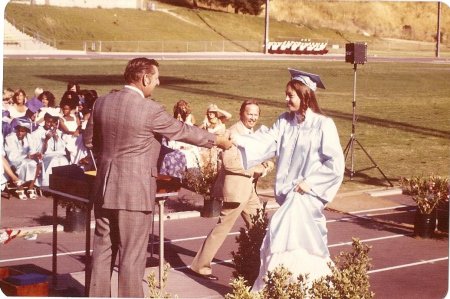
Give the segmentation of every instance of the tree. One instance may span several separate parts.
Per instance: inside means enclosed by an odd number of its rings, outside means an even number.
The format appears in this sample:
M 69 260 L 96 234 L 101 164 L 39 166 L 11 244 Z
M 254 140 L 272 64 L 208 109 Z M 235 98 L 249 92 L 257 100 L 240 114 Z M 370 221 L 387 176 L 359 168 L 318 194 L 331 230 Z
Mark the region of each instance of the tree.
M 221 7 L 226 7 L 230 5 L 234 8 L 235 13 L 239 13 L 240 12 L 244 14 L 258 15 L 262 12 L 262 8 L 266 1 L 264 0 L 198 0 L 198 1 L 208 5 L 214 4 Z
M 235 11 L 235 13 L 241 12 L 241 13 L 245 14 L 258 15 L 262 12 L 262 8 L 266 1 L 264 0 L 230 0 L 231 4 Z

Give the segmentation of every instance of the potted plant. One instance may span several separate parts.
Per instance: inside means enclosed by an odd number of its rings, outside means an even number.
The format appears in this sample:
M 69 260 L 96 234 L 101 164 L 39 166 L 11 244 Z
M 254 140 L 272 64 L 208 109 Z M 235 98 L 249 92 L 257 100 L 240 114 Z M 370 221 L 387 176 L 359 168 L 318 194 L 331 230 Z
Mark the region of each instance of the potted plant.
M 214 184 L 216 180 L 218 172 L 218 168 L 217 164 L 214 159 L 211 159 L 212 155 L 210 153 L 210 157 L 202 163 L 198 160 L 197 161 L 198 168 L 191 168 L 186 171 L 183 177 L 183 186 L 188 189 L 193 191 L 198 194 L 203 196 L 204 201 L 204 205 L 200 215 L 203 217 L 214 217 L 219 216 L 220 213 L 221 203 L 219 199 L 213 197 L 213 190 Z
M 448 204 L 448 179 L 439 176 L 431 175 L 427 177 L 417 176 L 408 179 L 403 177 L 401 180 L 403 194 L 410 195 L 417 205 L 417 209 L 414 224 L 414 234 L 419 237 L 428 238 L 432 237 L 436 228 L 436 220 L 437 216 L 436 209 L 441 202 L 443 206 L 446 200 Z

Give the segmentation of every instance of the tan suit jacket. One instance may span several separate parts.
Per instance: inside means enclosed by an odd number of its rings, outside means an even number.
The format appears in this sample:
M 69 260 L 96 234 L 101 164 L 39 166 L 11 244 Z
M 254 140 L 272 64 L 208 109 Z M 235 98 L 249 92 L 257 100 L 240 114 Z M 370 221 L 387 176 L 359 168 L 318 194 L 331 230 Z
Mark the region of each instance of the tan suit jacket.
M 222 199 L 226 202 L 244 202 L 251 198 L 253 190 L 255 187 L 254 178 L 254 174 L 263 172 L 265 168 L 261 164 L 247 170 L 244 169 L 242 164 L 240 152 L 236 146 L 232 146 L 230 149 L 223 151 L 222 156 L 223 163 L 218 175 L 216 183 L 214 187 L 214 196 Z M 239 121 L 229 128 L 230 135 L 237 134 L 241 135 L 248 134 L 248 130 L 241 121 Z

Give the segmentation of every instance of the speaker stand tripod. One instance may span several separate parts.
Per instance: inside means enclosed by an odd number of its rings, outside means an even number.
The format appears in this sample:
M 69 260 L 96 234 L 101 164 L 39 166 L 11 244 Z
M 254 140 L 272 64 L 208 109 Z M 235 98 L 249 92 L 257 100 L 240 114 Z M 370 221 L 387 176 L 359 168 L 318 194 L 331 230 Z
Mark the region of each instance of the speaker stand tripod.
M 347 158 L 350 153 L 350 170 L 346 165 L 345 170 L 350 173 L 350 180 L 352 180 L 355 174 L 361 172 L 375 168 L 377 168 L 382 175 L 392 188 L 393 185 L 386 176 L 380 168 L 369 154 L 364 148 L 361 143 L 357 140 L 355 132 L 356 124 L 356 79 L 357 65 L 358 64 L 354 63 L 354 73 L 353 90 L 352 113 L 352 130 L 350 138 L 346 146 L 344 152 L 345 156 L 345 160 L 347 163 Z M 372 162 L 372 166 L 355 171 L 354 168 L 354 153 L 355 143 L 358 145 L 370 160 Z

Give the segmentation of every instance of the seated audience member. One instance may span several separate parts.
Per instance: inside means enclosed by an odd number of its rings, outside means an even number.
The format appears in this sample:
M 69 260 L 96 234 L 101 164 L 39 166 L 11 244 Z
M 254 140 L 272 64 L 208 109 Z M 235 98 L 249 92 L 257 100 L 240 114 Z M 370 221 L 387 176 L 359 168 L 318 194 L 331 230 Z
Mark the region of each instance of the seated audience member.
M 217 105 L 213 104 L 210 104 L 206 112 L 206 115 L 204 120 L 201 126 L 200 127 L 212 133 L 214 133 L 218 135 L 224 135 L 226 130 L 226 125 L 225 127 L 224 121 L 229 119 L 233 116 L 231 114 L 224 110 L 219 109 Z
M 68 103 L 71 107 L 75 107 L 73 111 L 74 114 L 75 112 L 75 110 L 79 103 L 80 99 L 77 93 L 71 90 L 69 90 L 65 92 L 61 98 L 61 102 L 65 101 L 64 102 Z
M 174 117 L 175 118 L 187 124 L 191 125 L 195 125 L 195 118 L 192 113 L 191 109 L 188 102 L 184 100 L 179 100 L 175 105 L 173 109 Z
M 12 120 L 11 120 L 9 111 L 5 110 L 2 110 L 2 134 L 3 138 L 8 135 L 11 131 L 11 127 L 10 124 Z
M 5 152 L 10 164 L 15 170 L 19 179 L 24 182 L 29 184 L 27 194 L 30 199 L 36 199 L 37 195 L 34 188 L 37 172 L 37 162 L 39 154 L 31 155 L 31 145 L 32 143 L 30 135 L 30 131 L 31 125 L 29 121 L 19 119 L 15 127 L 15 132 L 8 135 L 5 139 Z M 20 200 L 26 200 L 25 190 L 18 188 L 16 192 Z
M 10 179 L 14 185 L 18 187 L 20 187 L 23 183 L 14 172 L 11 167 L 9 162 L 6 157 L 6 152 L 5 154 L 4 148 L 1 148 L 2 162 L 2 166 L 3 172 L 0 178 L 1 192 L 5 189 L 7 184 Z
M 80 90 L 81 90 L 79 83 L 74 81 L 69 81 L 67 85 L 67 87 L 66 91 L 72 91 L 76 93 L 76 94 L 80 94 Z
M 82 96 L 82 100 L 80 100 L 81 104 L 79 107 L 79 111 L 81 122 L 82 131 L 86 128 L 87 122 L 89 118 L 95 101 L 98 97 L 97 92 L 94 90 L 82 90 L 81 92 Z
M 11 105 L 8 109 L 11 119 L 17 118 L 25 115 L 27 108 L 25 105 L 26 101 L 26 94 L 24 90 L 20 89 L 19 89 L 14 92 L 13 99 L 13 105 Z
M 13 100 L 14 90 L 13 90 L 10 88 L 5 88 L 3 91 L 3 105 L 2 109 L 4 110 L 8 110 L 9 106 L 10 106 L 13 104 Z
M 51 110 L 57 110 L 57 108 L 55 108 L 55 97 L 52 92 L 45 90 L 47 91 L 43 91 L 38 97 L 38 101 L 39 99 L 41 101 L 43 105 L 40 110 L 36 118 L 36 123 L 40 124 L 41 123 L 43 122 L 45 113 L 49 112 Z
M 42 157 L 39 166 L 41 174 L 36 182 L 36 185 L 41 186 L 49 186 L 49 176 L 52 172 L 52 167 L 68 165 L 68 160 L 66 156 L 65 143 L 62 139 L 62 133 L 58 128 L 60 120 L 59 114 L 55 113 L 55 111 L 49 111 L 44 116 L 44 124 L 38 127 L 38 129 L 31 134 L 32 143 L 31 152 L 33 154 L 39 153 Z
M 232 116 L 229 112 L 218 108 L 217 104 L 210 104 L 206 112 L 205 119 L 200 127 L 208 131 L 217 135 L 225 135 L 226 131 L 226 126 L 223 121 L 229 120 Z M 222 161 L 221 158 L 221 149 L 214 147 L 210 148 L 212 149 L 201 149 L 201 158 L 203 165 L 212 163 L 215 169 L 220 169 Z
M 63 114 L 62 119 L 62 123 L 64 128 L 62 138 L 65 143 L 66 149 L 69 153 L 70 157 L 70 164 L 78 164 L 81 160 L 87 156 L 87 150 L 83 143 L 81 132 L 81 122 L 77 114 L 71 116 L 71 112 L 77 107 L 70 106 L 75 104 L 67 99 L 61 101 L 60 106 L 61 110 Z
M 37 99 L 33 99 L 28 101 L 27 100 L 26 107 L 27 105 L 27 110 L 25 114 L 25 116 L 13 119 L 10 124 L 10 129 L 8 133 L 8 134 L 14 131 L 18 121 L 30 123 L 30 131 L 32 132 L 36 130 L 38 126 L 37 122 L 36 124 L 36 119 L 37 115 L 42 107 L 42 102 L 41 102 Z
M 202 165 L 202 161 L 199 148 L 196 146 L 192 145 L 179 141 L 170 140 L 166 140 L 166 144 L 169 148 L 181 151 L 185 155 L 187 168 L 198 168 Z M 173 112 L 174 118 L 191 125 L 195 124 L 195 119 L 192 114 L 188 103 L 184 100 L 180 100 L 174 105 Z

